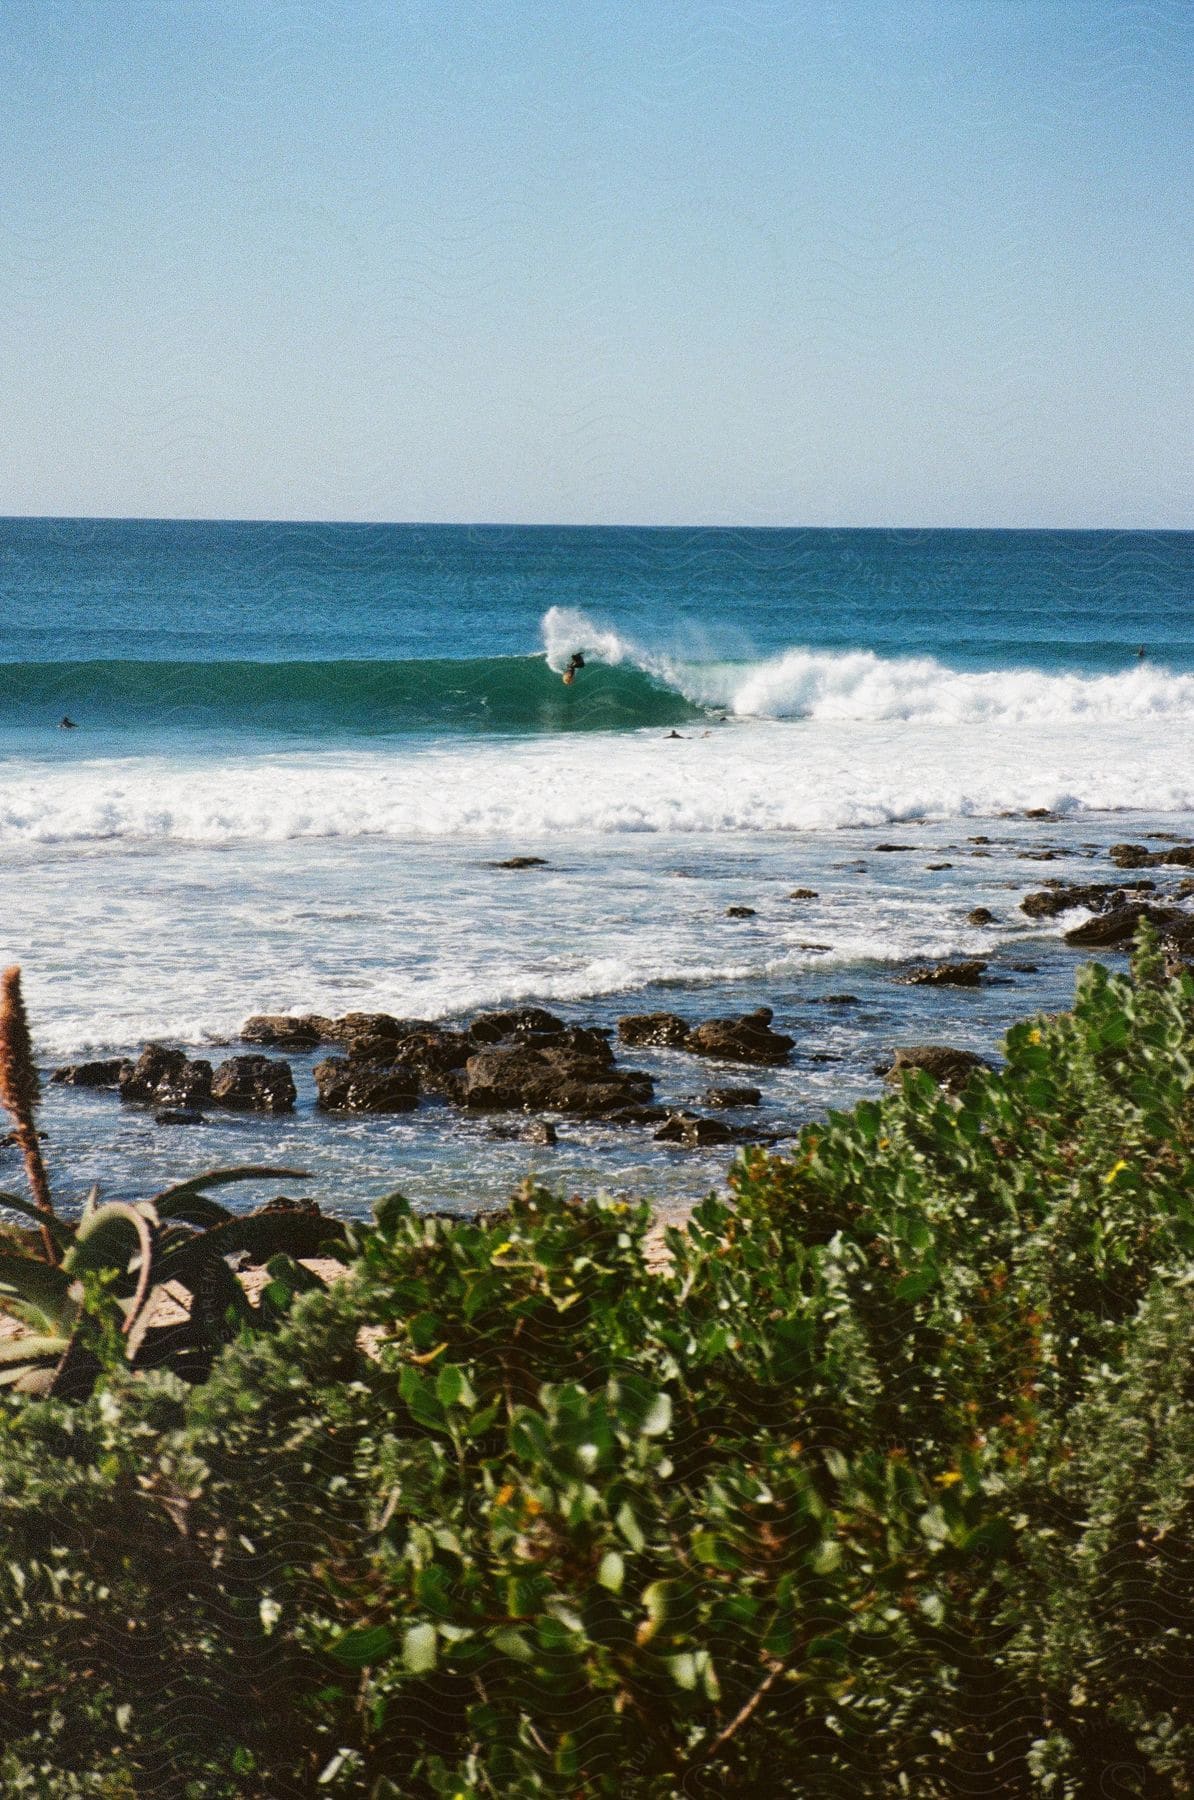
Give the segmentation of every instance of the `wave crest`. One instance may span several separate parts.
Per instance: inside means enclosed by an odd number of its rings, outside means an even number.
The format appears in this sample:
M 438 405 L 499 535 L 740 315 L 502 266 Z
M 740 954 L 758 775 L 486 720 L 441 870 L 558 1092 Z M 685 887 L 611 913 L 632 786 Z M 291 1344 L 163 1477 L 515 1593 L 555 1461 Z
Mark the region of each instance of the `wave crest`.
M 751 719 L 1003 725 L 1194 718 L 1194 678 L 1146 663 L 1120 673 L 1091 676 L 1022 668 L 970 671 L 955 670 L 931 657 L 883 657 L 869 650 L 825 651 L 797 646 L 753 663 L 705 662 L 651 652 L 573 609 L 553 607 L 543 616 L 542 629 L 549 666 L 562 669 L 573 651 L 614 666 L 635 666 L 697 707 Z

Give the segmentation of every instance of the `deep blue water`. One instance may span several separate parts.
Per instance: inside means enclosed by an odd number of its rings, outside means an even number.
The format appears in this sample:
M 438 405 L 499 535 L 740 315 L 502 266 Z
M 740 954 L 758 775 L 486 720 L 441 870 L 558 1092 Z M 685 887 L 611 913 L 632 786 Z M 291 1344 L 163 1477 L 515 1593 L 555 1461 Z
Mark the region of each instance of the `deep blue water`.
M 1152 659 L 1183 671 L 1194 666 L 1194 533 L 464 527 L 0 519 L 0 664 L 100 659 L 198 661 L 520 657 L 540 648 L 539 620 L 550 606 L 578 608 L 654 649 L 689 659 L 749 661 L 799 644 L 816 650 L 870 649 L 884 656 L 931 655 L 959 668 L 1024 666 L 1095 673 L 1129 668 L 1142 641 Z

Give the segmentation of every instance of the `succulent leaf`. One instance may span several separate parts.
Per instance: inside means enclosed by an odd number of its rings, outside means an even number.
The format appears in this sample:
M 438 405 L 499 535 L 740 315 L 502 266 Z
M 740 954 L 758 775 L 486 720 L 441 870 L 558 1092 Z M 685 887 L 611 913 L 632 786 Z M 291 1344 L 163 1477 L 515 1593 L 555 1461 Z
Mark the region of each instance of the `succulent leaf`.
M 308 1172 L 286 1167 L 244 1165 L 208 1171 L 171 1186 L 154 1196 L 154 1204 L 160 1216 L 175 1216 L 165 1210 L 175 1201 L 204 1193 L 207 1188 L 252 1180 L 284 1178 L 291 1179 L 306 1179 Z
M 0 1309 L 36 1326 L 48 1326 L 53 1330 L 69 1329 L 78 1315 L 78 1305 L 70 1296 L 71 1279 L 62 1269 L 34 1257 L 4 1254 L 0 1256 Z

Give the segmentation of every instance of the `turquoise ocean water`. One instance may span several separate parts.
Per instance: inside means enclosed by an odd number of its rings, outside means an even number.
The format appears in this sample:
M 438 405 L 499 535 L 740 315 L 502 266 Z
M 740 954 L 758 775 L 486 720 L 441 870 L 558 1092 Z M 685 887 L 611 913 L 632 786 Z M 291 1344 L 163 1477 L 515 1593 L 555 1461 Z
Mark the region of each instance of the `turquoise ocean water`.
M 1194 831 L 1194 534 L 641 530 L 0 520 L 0 954 L 22 962 L 45 1061 L 134 1049 L 152 1036 L 196 1047 L 230 1040 L 249 1011 L 371 1009 L 449 1020 L 506 1000 L 540 1001 L 579 1021 L 662 1004 L 695 1017 L 767 1002 L 798 1041 L 791 1068 L 764 1078 L 763 1123 L 778 1128 L 876 1087 L 874 1068 L 893 1043 L 928 1037 L 991 1048 L 1009 1019 L 1068 992 L 1074 955 L 1018 912 L 1019 896 L 1043 877 L 1106 878 L 1105 847 L 1121 838 Z M 58 1180 L 134 1192 L 180 1160 L 301 1159 L 324 1199 L 400 1185 L 429 1202 L 496 1196 L 533 1154 L 439 1108 L 387 1121 L 321 1121 L 300 1057 L 301 1108 L 292 1122 L 215 1121 L 184 1139 L 105 1097 L 53 1094 L 47 1118 Z M 561 1182 L 692 1195 L 717 1177 L 726 1160 L 667 1150 L 642 1132 L 569 1126 L 536 1166 Z M 891 979 L 910 956 L 987 954 L 992 981 L 981 990 L 926 996 Z M 711 1072 L 686 1057 L 647 1057 L 665 1099 L 698 1097 Z M 546 867 L 516 875 L 491 866 L 518 852 L 545 857 Z M 558 676 L 576 649 L 587 665 L 571 689 Z M 980 903 L 997 914 L 993 928 L 966 923 Z

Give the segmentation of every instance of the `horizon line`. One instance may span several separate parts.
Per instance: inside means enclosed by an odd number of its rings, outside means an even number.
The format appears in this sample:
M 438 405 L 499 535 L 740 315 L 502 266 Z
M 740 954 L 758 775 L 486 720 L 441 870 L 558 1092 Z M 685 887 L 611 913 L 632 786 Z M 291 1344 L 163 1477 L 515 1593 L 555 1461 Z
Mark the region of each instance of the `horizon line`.
M 202 514 L 190 515 L 31 512 L 0 515 L 0 523 L 48 522 L 63 523 L 289 525 L 368 529 L 535 530 L 673 532 L 715 531 L 752 532 L 828 531 L 847 532 L 967 532 L 1114 535 L 1121 534 L 1192 535 L 1194 525 L 993 525 L 900 523 L 852 524 L 664 523 L 620 521 L 510 520 L 339 519 L 331 517 L 286 517 Z

